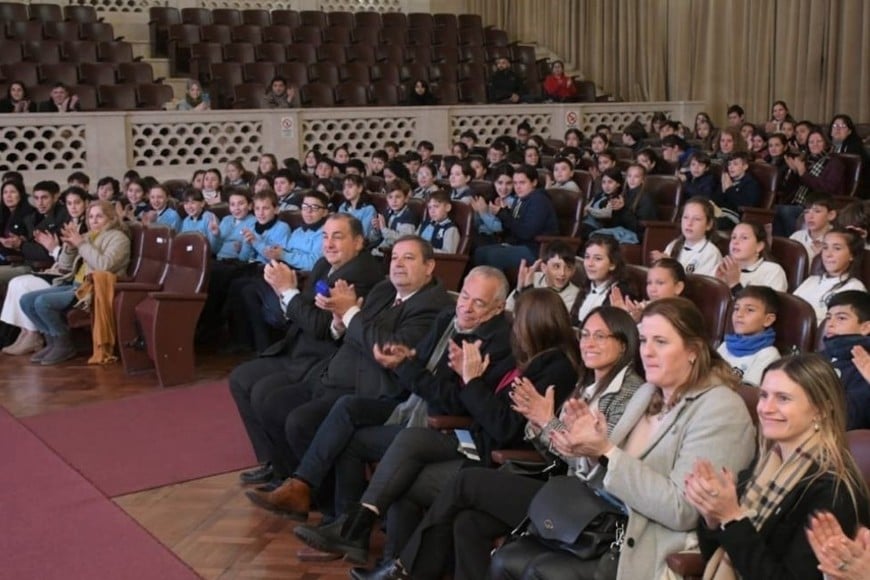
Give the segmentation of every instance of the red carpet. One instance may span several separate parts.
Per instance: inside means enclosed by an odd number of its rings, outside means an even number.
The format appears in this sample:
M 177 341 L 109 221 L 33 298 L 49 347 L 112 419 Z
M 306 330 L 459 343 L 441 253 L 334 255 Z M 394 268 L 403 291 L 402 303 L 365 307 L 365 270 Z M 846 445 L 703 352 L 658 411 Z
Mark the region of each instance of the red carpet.
M 0 474 L 0 578 L 52 580 L 85 579 L 141 580 L 191 580 L 199 577 L 108 499 L 65 463 L 25 428 L 0 408 L 0 456 L 4 459 Z
M 72 408 L 24 419 L 24 423 L 53 450 L 110 498 L 147 489 L 209 476 L 253 465 L 256 461 L 225 381 L 192 387 L 162 391 Z

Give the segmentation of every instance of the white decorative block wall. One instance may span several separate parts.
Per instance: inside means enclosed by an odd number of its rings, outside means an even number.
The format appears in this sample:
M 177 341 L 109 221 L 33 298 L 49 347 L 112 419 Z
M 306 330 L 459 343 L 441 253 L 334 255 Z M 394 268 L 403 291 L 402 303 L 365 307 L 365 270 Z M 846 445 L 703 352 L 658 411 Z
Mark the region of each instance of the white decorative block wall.
M 245 162 L 256 163 L 263 151 L 261 136 L 263 124 L 259 121 L 228 121 L 224 122 L 153 123 L 137 123 L 132 125 L 132 149 L 133 167 L 176 165 L 206 166 L 221 165 L 228 161 L 240 158 Z
M 86 168 L 86 124 L 59 124 L 54 125 L 20 126 L 3 126 L 0 130 L 0 171 L 72 170 Z

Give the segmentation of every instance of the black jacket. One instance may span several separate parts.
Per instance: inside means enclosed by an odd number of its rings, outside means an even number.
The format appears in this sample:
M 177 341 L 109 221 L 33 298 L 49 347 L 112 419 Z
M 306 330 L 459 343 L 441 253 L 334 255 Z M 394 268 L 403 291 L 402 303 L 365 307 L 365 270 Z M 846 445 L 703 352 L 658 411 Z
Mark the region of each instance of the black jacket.
M 818 510 L 830 511 L 837 519 L 848 536 L 853 536 L 858 522 L 867 523 L 867 498 L 859 498 L 858 516 L 846 488 L 830 475 L 824 475 L 816 479 L 807 477 L 790 492 L 757 532 L 748 519 L 738 521 L 728 526 L 724 531 L 708 529 L 702 519 L 698 527 L 699 542 L 703 556 L 707 561 L 720 545 L 725 548 L 738 575 L 743 578 L 774 580 L 821 580 L 822 575 L 817 568 L 818 562 L 807 540 L 805 528 L 811 515 Z
M 526 418 L 511 409 L 510 385 L 495 393 L 498 383 L 489 383 L 482 377 L 468 383 L 459 392 L 460 399 L 466 410 L 466 414 L 471 416 L 474 422 L 471 429 L 482 462 L 487 465 L 491 462 L 490 454 L 493 449 L 515 448 L 528 446 L 523 440 Z M 562 352 L 554 349 L 541 353 L 533 359 L 522 374 L 530 379 L 542 395 L 551 384 L 555 389 L 555 404 L 557 409 L 574 390 L 579 376 L 567 356 Z
M 395 370 L 401 386 L 419 396 L 427 402 L 429 415 L 466 415 L 467 411 L 461 399 L 461 377 L 448 366 L 447 349 L 432 373 L 426 369 L 429 358 L 449 325 L 454 323 L 455 307 L 448 307 L 436 319 L 432 328 L 419 344 L 416 350 L 417 356 L 402 363 Z M 458 333 L 453 336 L 453 340 L 458 346 L 463 342 L 481 340 L 481 354 L 490 356 L 490 363 L 483 376 L 484 381 L 492 385 L 497 385 L 500 379 L 515 366 L 510 343 L 511 328 L 505 316 L 503 312 L 481 325 L 473 333 Z
M 358 296 L 366 297 L 374 286 L 385 278 L 381 263 L 366 252 L 362 252 L 330 275 L 331 264 L 324 258 L 319 259 L 315 264 L 300 295 L 289 302 L 285 315 L 288 321 L 288 331 L 283 340 L 271 346 L 264 352 L 262 356 L 287 356 L 291 358 L 291 368 L 287 371 L 292 380 L 299 380 L 313 367 L 320 362 L 326 363 L 338 348 L 339 344 L 332 339 L 329 330 L 333 318 L 330 312 L 318 308 L 313 304 L 316 293 L 315 286 L 317 281 L 324 280 L 332 287 L 337 280 L 342 279 L 353 285 Z
M 360 311 L 352 320 L 345 331 L 342 343 L 331 360 L 322 379 L 323 388 L 329 390 L 344 390 L 359 396 L 399 401 L 407 398 L 408 394 L 398 383 L 396 375 L 391 371 L 382 367 L 373 357 L 373 346 L 392 342 L 416 346 L 430 329 L 437 315 L 453 301 L 438 281 L 433 280 L 399 305 L 392 306 L 398 293 L 390 280 L 384 280 L 375 286 L 366 298 Z

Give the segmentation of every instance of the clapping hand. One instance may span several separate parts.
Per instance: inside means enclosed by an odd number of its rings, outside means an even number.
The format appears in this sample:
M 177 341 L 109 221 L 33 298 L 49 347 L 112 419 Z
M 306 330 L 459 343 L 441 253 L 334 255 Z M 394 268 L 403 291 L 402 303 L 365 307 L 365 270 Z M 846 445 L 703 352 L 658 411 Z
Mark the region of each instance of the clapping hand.
M 256 238 L 254 233 L 248 228 L 242 228 L 241 233 L 246 242 L 250 244 L 253 244 Z
M 353 306 L 362 306 L 362 298 L 358 298 L 353 285 L 349 285 L 345 280 L 338 280 L 332 288 L 328 297 L 320 294 L 315 296 L 315 305 L 319 308 L 330 311 L 339 318 L 343 317 L 346 312 Z
M 857 345 L 852 348 L 851 353 L 853 357 L 852 361 L 855 366 L 864 379 L 866 381 L 870 382 L 870 355 L 864 347 L 860 345 Z
M 220 230 L 218 222 L 216 217 L 211 217 L 208 226 L 210 233 L 216 236 L 220 235 Z
M 84 237 L 79 233 L 78 226 L 70 222 L 68 222 L 61 227 L 61 240 L 65 243 L 77 248 L 84 242 Z
M 836 518 L 830 512 L 821 512 L 812 516 L 807 529 L 807 537 L 811 547 L 819 563 L 818 569 L 830 580 L 862 580 L 867 577 L 866 573 L 870 565 L 870 530 L 862 526 L 859 530 L 854 540 L 849 539 L 845 534 Z
M 60 245 L 60 240 L 56 235 L 42 230 L 36 230 L 34 233 L 34 240 L 50 252 L 52 251 Z
M 276 292 L 279 296 L 288 290 L 298 288 L 298 282 L 296 272 L 285 263 L 273 260 L 264 267 L 264 279 Z
M 684 489 L 685 496 L 688 502 L 697 509 L 706 522 L 708 528 L 713 529 L 724 523 L 739 519 L 743 516 L 738 500 L 735 479 L 732 473 L 725 468 L 718 472 L 709 461 L 704 459 L 697 459 L 692 471 L 686 477 Z
M 537 390 L 532 382 L 526 377 L 519 377 L 514 380 L 510 395 L 512 402 L 512 409 L 525 417 L 537 428 L 542 428 L 555 416 L 554 385 L 548 386 L 543 397 Z
M 538 272 L 543 263 L 543 261 L 539 259 L 534 262 L 531 266 L 527 266 L 527 262 L 524 258 L 520 263 L 517 280 L 517 288 L 520 290 L 532 285 L 534 282 L 534 274 Z
M 737 261 L 729 255 L 724 257 L 717 269 L 717 276 L 725 281 L 729 288 L 732 288 L 740 283 L 741 268 Z
M 481 341 L 478 340 L 474 342 L 463 341 L 462 346 L 462 361 L 461 374 L 463 382 L 467 384 L 473 380 L 482 376 L 490 363 L 490 359 L 489 354 L 482 356 L 480 351 Z
M 479 214 L 485 214 L 489 213 L 489 205 L 486 199 L 482 196 L 473 196 L 471 199 L 470 204 L 475 211 Z
M 555 451 L 564 457 L 598 457 L 605 454 L 613 446 L 608 439 L 606 418 L 600 411 L 591 409 L 586 403 L 577 399 L 568 399 L 563 406 L 562 418 L 566 426 L 565 430 L 552 432 L 550 437 L 551 445 Z
M 416 356 L 416 351 L 406 345 L 395 343 L 387 343 L 381 346 L 375 344 L 373 347 L 373 356 L 376 362 L 386 369 L 394 369 L 406 360 Z

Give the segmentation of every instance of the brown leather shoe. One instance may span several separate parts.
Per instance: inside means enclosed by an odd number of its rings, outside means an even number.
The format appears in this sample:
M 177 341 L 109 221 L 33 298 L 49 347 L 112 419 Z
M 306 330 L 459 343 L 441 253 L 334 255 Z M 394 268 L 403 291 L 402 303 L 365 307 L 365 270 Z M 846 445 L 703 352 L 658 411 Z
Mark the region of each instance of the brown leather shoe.
M 303 562 L 327 562 L 339 560 L 344 556 L 340 553 L 322 551 L 311 547 L 306 547 L 297 550 L 296 555 L 298 559 Z
M 303 481 L 291 478 L 272 492 L 264 492 L 253 490 L 246 491 L 245 496 L 256 505 L 294 520 L 303 521 L 307 520 L 310 507 L 310 486 Z

